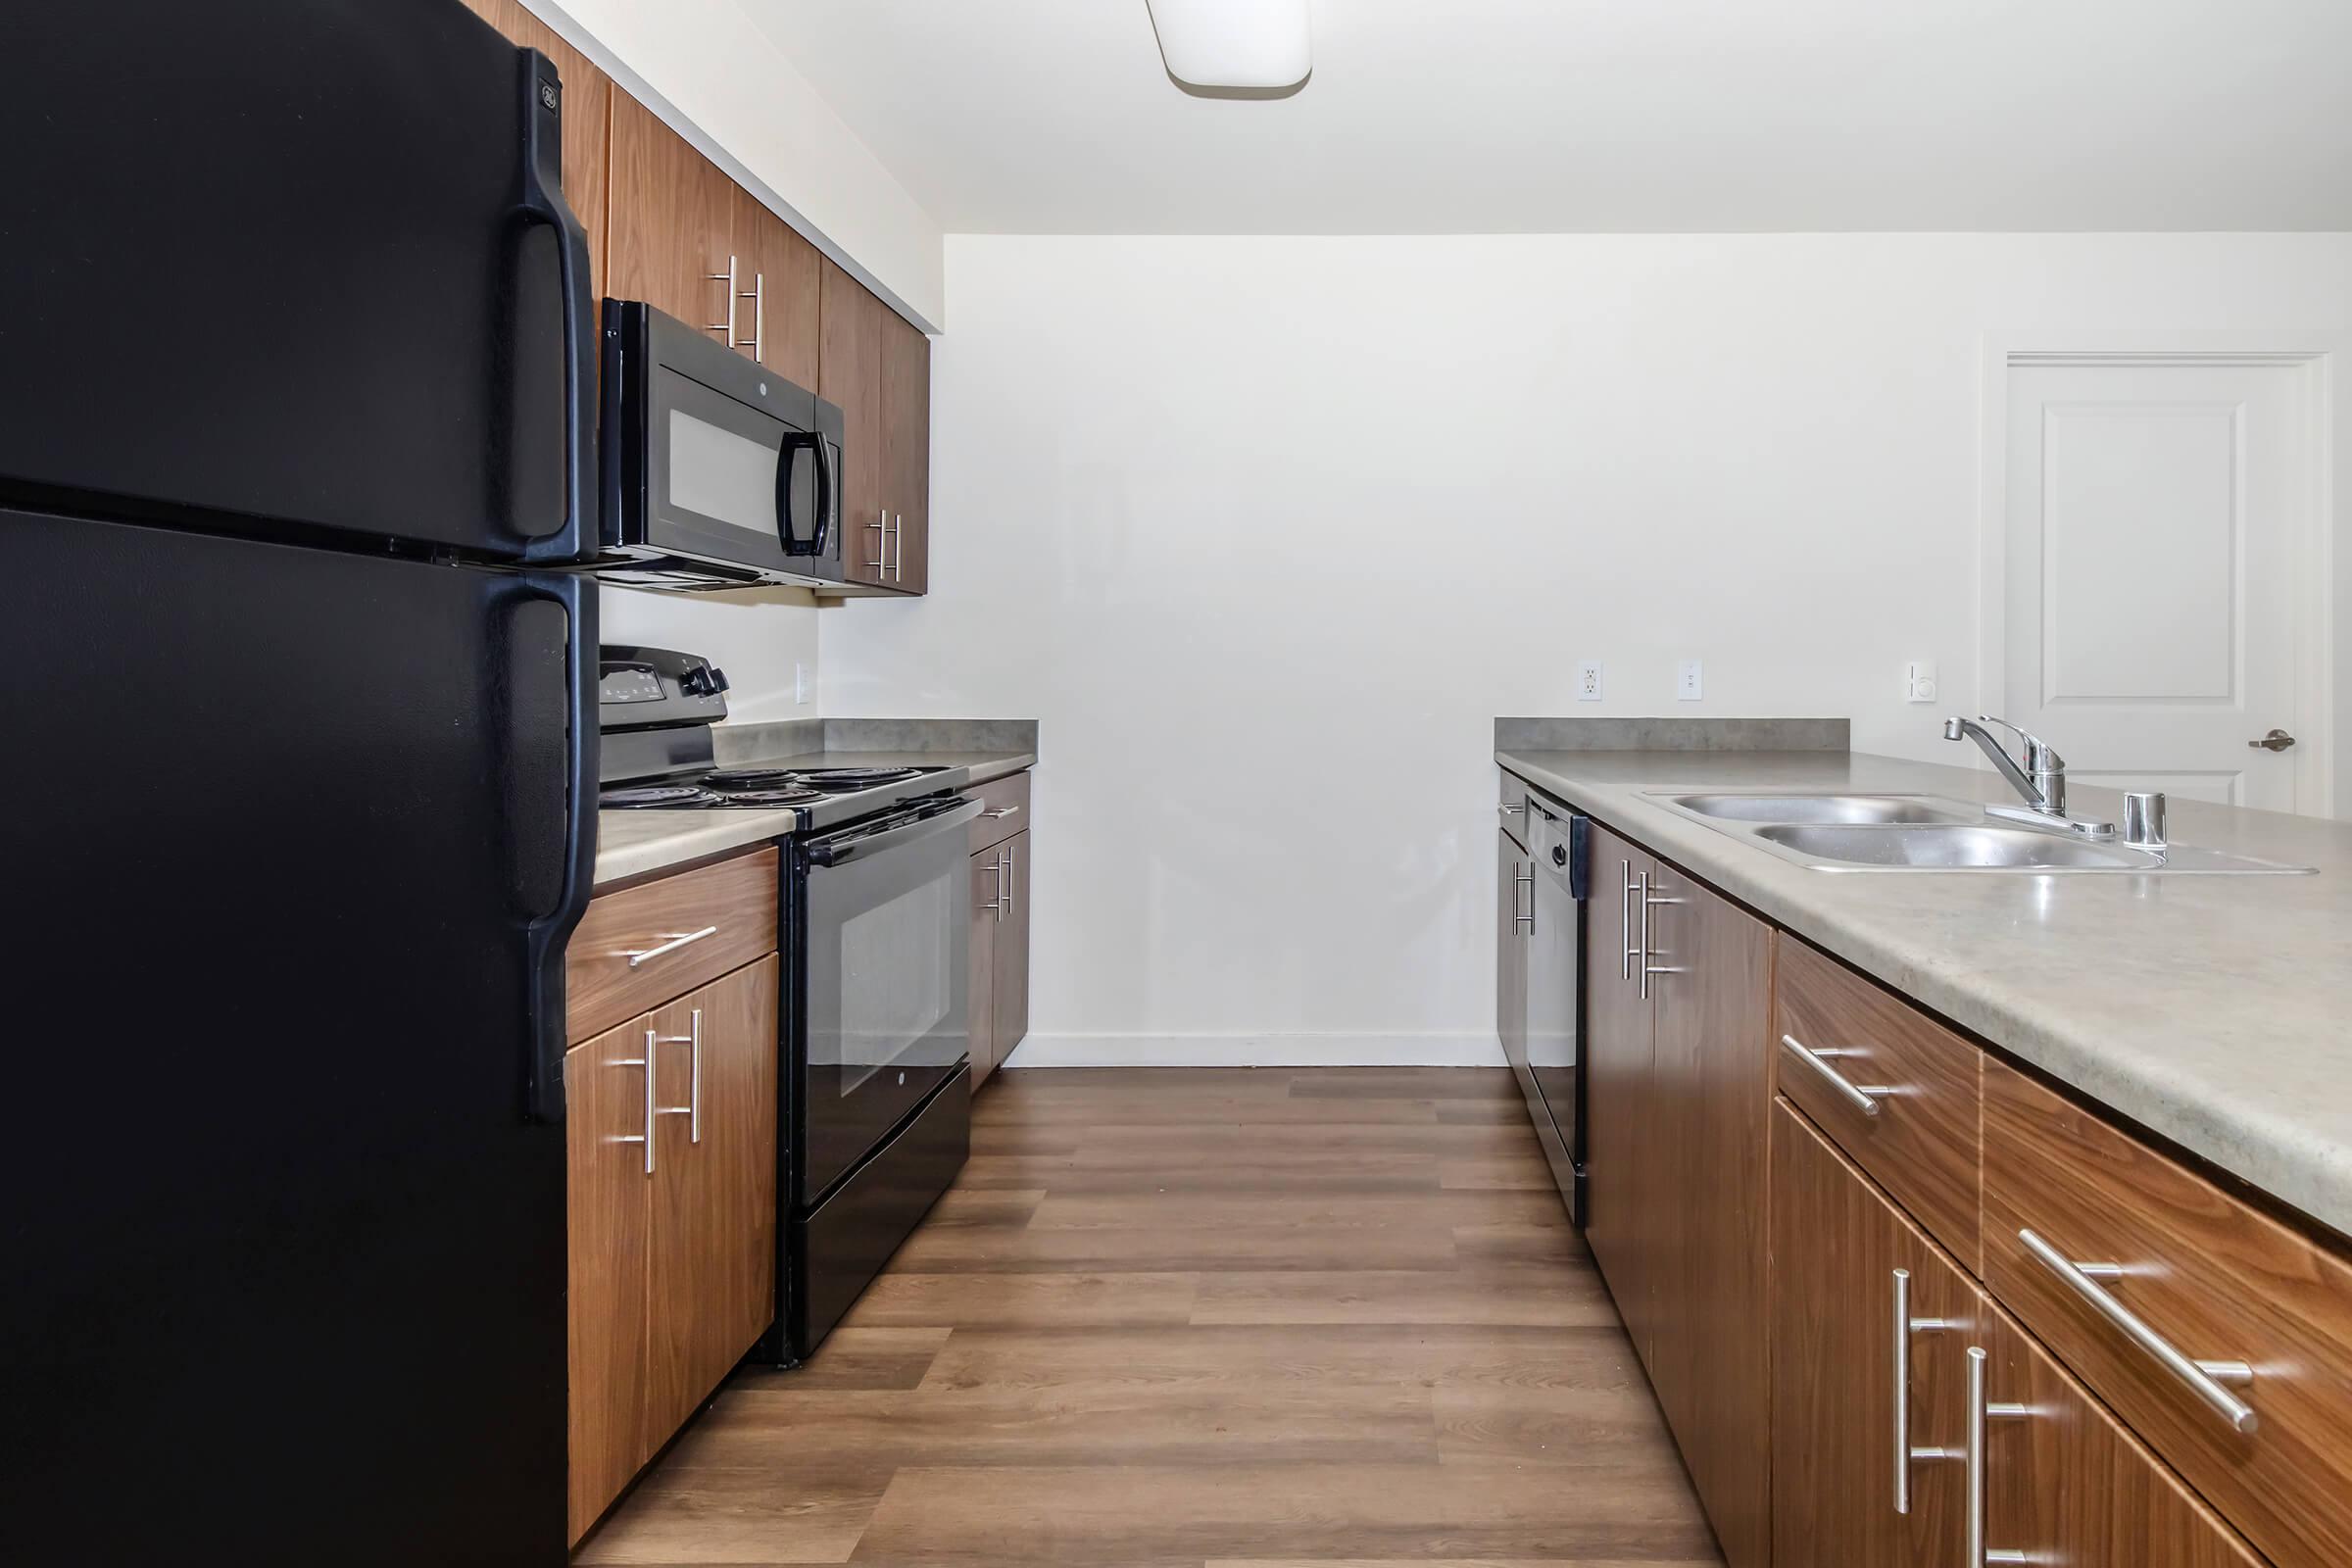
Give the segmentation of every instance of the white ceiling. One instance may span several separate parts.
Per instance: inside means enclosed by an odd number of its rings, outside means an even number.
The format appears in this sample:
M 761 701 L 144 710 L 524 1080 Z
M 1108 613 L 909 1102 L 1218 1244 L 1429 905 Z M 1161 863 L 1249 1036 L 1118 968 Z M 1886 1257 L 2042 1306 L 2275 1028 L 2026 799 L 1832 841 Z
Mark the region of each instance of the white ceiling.
M 1740 230 L 2352 228 L 2352 0 L 1314 0 L 1314 74 L 1296 96 L 1258 102 L 1188 96 L 1166 76 L 1144 0 L 739 0 L 861 138 L 949 232 L 1431 232 Z

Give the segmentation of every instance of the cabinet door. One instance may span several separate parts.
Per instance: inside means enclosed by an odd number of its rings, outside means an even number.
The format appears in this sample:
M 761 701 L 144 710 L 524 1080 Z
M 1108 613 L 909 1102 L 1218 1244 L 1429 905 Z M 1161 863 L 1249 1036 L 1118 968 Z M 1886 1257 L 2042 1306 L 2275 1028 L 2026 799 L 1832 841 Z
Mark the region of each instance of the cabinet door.
M 1508 1064 L 1522 1077 L 1523 1089 L 1530 1082 L 1527 1042 L 1527 980 L 1528 949 L 1525 918 L 1532 891 L 1523 879 L 1529 874 L 1527 855 L 1506 831 L 1499 831 L 1496 869 L 1497 886 L 1495 930 L 1497 1033 Z
M 1766 1332 L 1766 1149 L 1768 1134 L 1771 928 L 1665 862 L 1652 862 L 1648 906 L 1654 1040 L 1650 1104 L 1665 1254 L 1654 1264 L 1651 1378 L 1731 1568 L 1769 1559 L 1769 1388 Z
M 652 1013 L 650 1023 L 657 1065 L 656 1145 L 648 1312 L 649 1404 L 657 1441 L 664 1441 L 718 1385 L 774 1318 L 778 958 L 771 954 Z
M 1592 894 L 1587 925 L 1586 988 L 1588 1243 L 1643 1363 L 1650 1360 L 1652 1269 L 1649 1256 L 1664 1235 L 1667 1218 L 1660 1208 L 1655 1172 L 1657 1134 L 1651 1123 L 1652 1014 L 1627 952 L 1638 945 L 1637 896 L 1627 890 L 1651 869 L 1651 860 L 1638 849 L 1594 823 L 1592 830 Z
M 655 1447 L 646 1405 L 646 1318 L 652 1180 L 646 1169 L 644 1143 L 650 1105 L 644 1060 L 646 1018 L 630 1020 L 570 1050 L 565 1059 L 567 1197 L 569 1430 L 568 1523 L 575 1543 L 651 1455 Z
M 928 558 L 927 507 L 930 430 L 930 338 L 895 312 L 878 304 L 882 377 L 883 473 L 880 503 L 890 514 L 893 521 L 890 571 L 890 585 L 915 595 L 927 591 Z
M 607 239 L 610 122 L 614 89 L 612 79 L 516 0 L 466 0 L 467 6 L 517 46 L 537 49 L 556 66 L 564 86 L 562 166 L 564 198 L 587 232 L 592 292 L 601 299 Z
M 736 259 L 733 232 L 735 187 L 732 181 L 632 96 L 615 89 L 612 114 L 608 293 L 616 298 L 641 300 L 692 326 L 707 329 L 722 341 L 751 340 L 743 301 L 730 297 L 726 279 L 731 259 Z
M 1985 1425 L 1985 1544 L 1988 1552 L 2020 1551 L 2022 1561 L 2142 1568 L 2258 1568 L 2262 1561 L 2038 1345 L 1982 1297 L 1987 1409 L 2023 1405 L 2025 1414 L 1991 1417 Z
M 1774 1568 L 1947 1568 L 1958 1561 L 1965 1475 L 1953 1459 L 1910 1459 L 1911 1449 L 1953 1450 L 1960 1442 L 1962 1319 L 1975 1289 L 1785 1101 L 1773 1112 L 1771 1200 L 1772 1529 Z M 1949 1328 L 1912 1327 L 1950 1320 Z
M 993 1042 L 997 1059 L 1001 1063 L 1024 1039 L 1029 1023 L 1030 916 L 1029 900 L 1030 834 L 1024 831 L 1002 843 L 998 851 L 1004 858 L 1000 897 L 1003 902 L 1003 921 L 994 935 L 992 985 Z
M 887 583 L 885 530 L 881 493 L 883 456 L 880 359 L 882 307 L 865 289 L 828 259 L 820 257 L 820 354 L 817 392 L 843 409 L 845 419 L 842 517 L 845 534 L 845 569 L 850 580 L 879 586 Z
M 995 1043 L 993 987 L 996 933 L 1002 921 L 999 903 L 999 891 L 1004 861 L 998 847 L 970 857 L 971 909 L 969 940 L 967 998 L 967 1031 L 973 1087 L 977 1086 L 991 1074 L 1001 1056 Z
M 733 243 L 739 255 L 739 346 L 765 367 L 802 388 L 815 389 L 819 375 L 819 300 L 818 254 L 813 245 L 747 191 L 734 186 Z

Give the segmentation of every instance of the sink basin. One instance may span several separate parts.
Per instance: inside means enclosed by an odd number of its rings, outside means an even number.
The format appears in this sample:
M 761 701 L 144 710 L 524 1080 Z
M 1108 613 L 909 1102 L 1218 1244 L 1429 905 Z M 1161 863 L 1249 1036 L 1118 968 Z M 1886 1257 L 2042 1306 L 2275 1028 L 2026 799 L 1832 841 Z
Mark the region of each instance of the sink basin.
M 2152 870 L 2164 865 L 2160 855 L 2122 847 L 2075 841 L 2034 830 L 1947 821 L 1927 824 L 1783 823 L 1759 828 L 1756 837 L 1810 858 L 1861 866 L 1941 869 L 2107 870 Z
M 1702 816 L 1744 822 L 1779 824 L 1884 824 L 1955 822 L 1975 814 L 1962 808 L 1924 797 L 1899 795 L 1694 793 L 1672 796 L 1673 804 Z

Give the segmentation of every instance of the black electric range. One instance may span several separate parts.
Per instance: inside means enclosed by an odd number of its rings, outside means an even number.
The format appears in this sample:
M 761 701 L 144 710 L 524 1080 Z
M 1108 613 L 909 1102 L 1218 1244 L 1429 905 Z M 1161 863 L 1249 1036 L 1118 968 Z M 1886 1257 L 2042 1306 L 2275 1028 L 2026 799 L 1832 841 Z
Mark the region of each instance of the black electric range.
M 726 715 L 726 675 L 705 659 L 673 651 L 606 645 L 601 656 L 602 807 L 629 810 L 763 810 L 777 813 L 780 874 L 779 1204 L 776 1321 L 754 1357 L 786 1366 L 807 1358 L 960 1170 L 969 1151 L 968 959 L 971 883 L 967 833 L 981 803 L 961 793 L 968 770 L 939 765 L 844 766 L 817 761 L 717 765 L 712 725 Z

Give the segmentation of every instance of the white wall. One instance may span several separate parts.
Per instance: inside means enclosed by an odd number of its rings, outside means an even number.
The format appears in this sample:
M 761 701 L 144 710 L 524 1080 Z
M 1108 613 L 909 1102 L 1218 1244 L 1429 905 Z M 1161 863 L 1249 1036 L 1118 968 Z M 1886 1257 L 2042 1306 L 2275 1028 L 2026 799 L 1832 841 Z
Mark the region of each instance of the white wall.
M 1034 1058 L 1175 1054 L 1188 1059 L 1464 1055 L 1493 1052 L 1491 717 L 1554 711 L 1850 714 L 1857 749 L 1950 760 L 1936 720 L 1972 705 L 1981 335 L 2019 326 L 2341 328 L 2352 321 L 2352 236 L 1690 236 L 1352 237 L 950 237 L 955 328 L 935 349 L 932 597 L 890 615 L 831 615 L 823 628 L 828 712 L 1035 715 L 1044 721 L 1036 800 Z M 1897 700 L 1903 660 L 1938 660 L 1943 701 L 1912 708 Z M 1607 661 L 1607 702 L 1579 708 L 1569 695 L 1578 659 Z M 1703 659 L 1706 701 L 1673 701 L 1674 661 Z
M 809 594 L 792 589 L 732 590 L 714 594 L 666 594 L 604 585 L 600 594 L 601 642 L 674 649 L 710 657 L 727 675 L 733 688 L 727 693 L 730 722 L 758 722 L 816 715 L 820 707 L 818 607 Z M 807 703 L 796 699 L 796 666 L 806 673 Z
M 734 0 L 523 0 L 524 4 L 642 98 L 665 100 L 686 122 L 671 122 L 739 179 L 773 204 L 843 265 L 932 330 L 945 323 L 941 229 Z

